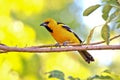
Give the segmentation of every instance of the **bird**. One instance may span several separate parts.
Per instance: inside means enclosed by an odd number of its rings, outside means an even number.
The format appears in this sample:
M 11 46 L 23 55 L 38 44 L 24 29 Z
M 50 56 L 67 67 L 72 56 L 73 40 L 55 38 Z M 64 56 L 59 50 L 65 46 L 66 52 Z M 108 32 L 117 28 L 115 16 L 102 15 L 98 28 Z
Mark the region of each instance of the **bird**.
M 51 18 L 49 18 L 45 20 L 40 24 L 40 26 L 44 26 L 47 30 L 48 32 L 49 30 L 49 32 L 56 41 L 58 44 L 65 44 L 63 43 L 68 44 L 76 43 L 81 44 L 82 42 L 82 41 L 78 36 L 72 29 L 71 31 L 71 28 L 66 25 L 65 24 L 61 22 L 57 22 L 57 21 Z M 79 53 L 86 62 L 89 63 L 93 61 L 94 61 L 94 59 L 92 55 L 88 52 L 85 50 L 78 50 Z

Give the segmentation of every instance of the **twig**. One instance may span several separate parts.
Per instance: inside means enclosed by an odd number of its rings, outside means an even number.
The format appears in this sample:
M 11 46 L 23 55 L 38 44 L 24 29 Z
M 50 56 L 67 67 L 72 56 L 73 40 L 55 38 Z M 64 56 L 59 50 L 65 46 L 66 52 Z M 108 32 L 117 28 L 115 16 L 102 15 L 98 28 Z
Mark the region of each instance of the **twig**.
M 99 41 L 101 42 L 92 43 L 88 45 L 84 44 L 80 45 L 82 44 L 75 44 L 65 45 L 68 47 L 66 47 L 61 44 L 60 46 L 62 47 L 59 47 L 59 48 L 54 45 L 49 45 L 35 46 L 22 48 L 14 47 L 10 47 L 3 44 L 0 44 L 0 53 L 13 52 L 40 52 L 38 53 L 43 52 L 55 52 L 70 51 L 85 50 L 112 50 L 110 49 L 115 50 L 120 50 L 120 45 L 102 45 L 96 46 L 96 44 L 100 44 L 106 42 L 104 41 Z M 120 35 L 118 35 L 110 39 L 111 40 L 115 39 L 119 37 L 120 37 Z
M 5 50 L 7 52 L 40 52 L 38 53 L 43 52 L 57 52 L 70 51 L 84 50 L 112 50 L 110 49 L 115 50 L 120 50 L 120 45 L 104 45 L 96 46 L 90 45 L 76 46 L 68 47 L 54 48 L 56 47 L 52 48 L 47 47 L 49 48 L 37 48 L 29 47 L 23 48 L 13 47 L 9 47 L 1 45 L 0 44 L 0 49 L 4 51 Z
M 98 42 L 92 43 L 89 45 L 95 45 L 105 43 L 105 41 L 102 41 Z M 109 40 L 111 41 L 119 37 L 120 37 L 120 33 L 119 35 L 113 37 Z

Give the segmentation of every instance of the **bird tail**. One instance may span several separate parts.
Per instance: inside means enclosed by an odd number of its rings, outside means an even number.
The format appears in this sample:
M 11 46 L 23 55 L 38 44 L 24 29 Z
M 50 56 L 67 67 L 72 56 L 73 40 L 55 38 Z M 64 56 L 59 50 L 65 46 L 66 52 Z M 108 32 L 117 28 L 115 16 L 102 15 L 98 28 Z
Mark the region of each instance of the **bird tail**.
M 78 51 L 79 53 L 87 63 L 91 63 L 89 62 L 94 61 L 94 57 L 93 59 L 92 55 L 89 55 L 91 54 L 84 50 L 82 51 Z

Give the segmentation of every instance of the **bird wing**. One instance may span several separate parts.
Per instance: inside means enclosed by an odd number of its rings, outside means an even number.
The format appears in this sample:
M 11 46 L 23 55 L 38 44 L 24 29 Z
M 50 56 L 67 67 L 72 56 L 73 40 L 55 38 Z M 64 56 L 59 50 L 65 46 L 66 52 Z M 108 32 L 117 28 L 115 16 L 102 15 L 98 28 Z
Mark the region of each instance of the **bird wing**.
M 68 31 L 73 33 L 75 36 L 80 42 L 81 44 L 82 41 L 75 32 L 71 30 L 71 28 L 66 25 L 62 25 L 62 27 Z

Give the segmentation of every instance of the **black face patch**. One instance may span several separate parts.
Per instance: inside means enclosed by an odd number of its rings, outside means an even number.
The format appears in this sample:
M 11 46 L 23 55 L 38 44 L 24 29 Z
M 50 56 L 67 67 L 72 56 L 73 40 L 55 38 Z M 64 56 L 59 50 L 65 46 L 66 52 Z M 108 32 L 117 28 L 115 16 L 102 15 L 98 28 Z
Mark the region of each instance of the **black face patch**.
M 48 31 L 52 33 L 54 31 L 52 29 L 48 27 L 49 22 L 45 22 L 41 24 L 40 25 L 40 26 L 44 26 Z
M 45 27 L 48 31 L 52 33 L 54 31 L 52 29 L 47 26 L 45 26 Z

